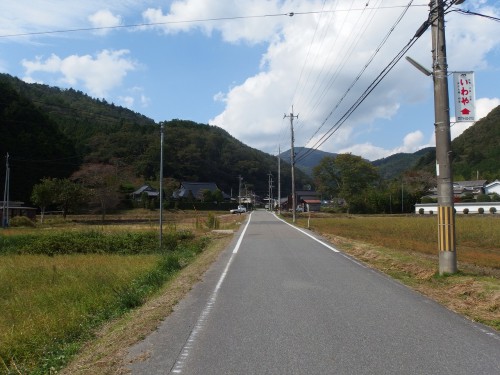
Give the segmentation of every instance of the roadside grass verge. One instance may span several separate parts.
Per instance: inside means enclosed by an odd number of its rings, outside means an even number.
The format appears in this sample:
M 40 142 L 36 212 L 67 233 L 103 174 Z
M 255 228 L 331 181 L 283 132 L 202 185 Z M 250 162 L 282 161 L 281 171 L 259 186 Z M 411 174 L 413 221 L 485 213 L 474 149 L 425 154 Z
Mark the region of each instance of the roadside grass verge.
M 54 373 L 64 366 L 79 349 L 84 341 L 91 338 L 96 327 L 113 318 L 120 316 L 125 312 L 142 304 L 181 269 L 191 262 L 208 244 L 207 237 L 195 237 L 193 233 L 186 231 L 169 232 L 164 234 L 164 249 L 158 249 L 157 233 L 149 231 L 132 232 L 128 231 L 107 232 L 95 230 L 77 230 L 31 231 L 10 231 L 7 235 L 0 235 L 0 332 L 0 374 L 47 374 Z
M 457 237 L 457 255 L 460 271 L 454 275 L 438 276 L 437 222 L 435 217 L 414 216 L 410 217 L 376 216 L 338 216 L 318 215 L 310 220 L 310 229 L 321 234 L 341 250 L 372 267 L 381 271 L 455 311 L 466 316 L 472 320 L 488 325 L 496 330 L 500 330 L 500 220 L 495 217 L 457 217 L 456 225 Z M 307 227 L 308 219 L 304 215 L 297 220 L 298 226 Z

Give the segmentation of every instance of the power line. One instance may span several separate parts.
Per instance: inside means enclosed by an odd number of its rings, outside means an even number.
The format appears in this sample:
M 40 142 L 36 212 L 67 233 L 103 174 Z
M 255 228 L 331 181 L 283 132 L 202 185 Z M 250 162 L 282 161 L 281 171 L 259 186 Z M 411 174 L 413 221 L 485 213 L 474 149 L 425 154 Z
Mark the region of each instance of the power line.
M 498 22 L 500 22 L 500 18 L 495 17 L 488 15 L 478 13 L 467 10 L 458 9 L 454 9 L 449 12 L 456 12 L 465 15 L 473 15 L 482 17 Z
M 359 106 L 380 82 L 399 60 L 406 51 L 419 39 L 414 37 L 410 41 L 386 67 L 370 85 L 367 89 L 340 119 L 335 125 L 320 138 L 312 148 L 301 155 L 297 155 L 297 162 L 308 156 L 315 149 L 319 148 L 326 140 L 330 138 L 347 119 Z M 389 38 L 403 18 L 412 4 L 413 0 L 411 0 L 389 31 L 385 36 L 365 65 L 358 74 L 352 83 L 337 103 L 333 109 L 325 119 L 317 130 L 311 137 L 307 143 L 311 141 L 313 138 L 321 129 L 353 88 Z
M 0 35 L 0 38 L 6 38 L 28 36 L 32 36 L 75 32 L 90 31 L 111 30 L 116 29 L 139 28 L 156 26 L 160 26 L 180 24 L 199 23 L 224 21 L 261 18 L 280 17 L 286 16 L 291 17 L 298 15 L 309 15 L 322 13 L 323 11 L 309 11 L 307 12 L 297 12 L 281 13 L 257 15 L 221 17 L 211 18 L 206 18 L 187 20 L 157 22 L 132 24 L 108 26 L 96 27 L 75 28 L 71 29 L 50 30 L 44 31 L 9 34 Z M 399 8 L 400 6 L 395 5 L 393 6 L 388 6 L 382 8 L 386 9 Z M 325 12 L 341 12 L 345 10 L 336 10 L 334 11 L 324 11 Z M 427 6 L 422 4 L 414 6 Z M 362 10 L 366 8 L 359 8 L 358 10 Z
M 317 141 L 313 147 L 297 158 L 296 162 L 302 160 L 327 141 L 345 122 L 350 116 L 364 101 L 368 96 L 380 83 L 409 49 L 413 46 L 420 37 L 427 29 L 432 24 L 433 20 L 427 19 L 411 39 L 372 82 L 359 98 L 329 130 Z

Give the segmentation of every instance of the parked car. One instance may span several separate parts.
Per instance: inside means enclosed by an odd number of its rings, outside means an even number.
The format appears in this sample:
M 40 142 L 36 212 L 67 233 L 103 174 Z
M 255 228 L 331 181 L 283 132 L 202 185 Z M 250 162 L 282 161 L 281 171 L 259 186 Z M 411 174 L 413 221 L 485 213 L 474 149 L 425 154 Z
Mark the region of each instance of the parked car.
M 239 205 L 238 208 L 234 209 L 231 209 L 230 212 L 232 214 L 239 214 L 244 213 L 246 212 L 246 208 L 242 205 Z

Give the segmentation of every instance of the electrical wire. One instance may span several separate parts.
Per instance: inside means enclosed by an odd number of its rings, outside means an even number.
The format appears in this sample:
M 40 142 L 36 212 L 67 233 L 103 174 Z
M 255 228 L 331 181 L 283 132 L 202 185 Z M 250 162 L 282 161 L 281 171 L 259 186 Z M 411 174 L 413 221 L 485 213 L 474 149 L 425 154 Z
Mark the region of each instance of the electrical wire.
M 414 0 L 411 0 L 388 32 L 384 37 L 359 73 L 328 115 L 324 120 L 319 127 L 306 143 L 306 145 L 316 136 L 333 114 L 339 107 L 349 93 L 360 79 L 387 41 L 397 26 L 401 21 L 411 6 Z M 331 129 L 321 137 L 312 149 L 314 149 L 321 146 L 331 135 L 329 136 L 322 142 L 321 141 L 331 130 Z M 297 155 L 297 162 L 308 156 L 312 151 L 308 150 L 301 154 Z M 348 112 L 353 108 L 351 107 Z
M 313 147 L 298 157 L 295 161 L 298 162 L 304 159 L 323 144 L 343 125 L 352 114 L 364 101 L 368 96 L 380 83 L 394 67 L 404 55 L 416 42 L 423 34 L 428 27 L 436 20 L 431 18 L 429 14 L 429 19 L 425 21 L 410 40 L 399 52 L 374 80 L 357 100 L 344 114 L 314 145 Z M 449 9 L 452 5 L 448 5 L 445 11 Z
M 298 15 L 309 15 L 322 13 L 322 11 L 310 11 L 306 12 L 297 12 L 281 13 L 257 15 L 221 17 L 213 18 L 207 18 L 188 20 L 172 21 L 144 23 L 120 25 L 96 27 L 92 27 L 68 29 L 53 30 L 10 34 L 6 34 L 0 35 L 0 38 L 22 37 L 27 36 L 33 36 L 64 33 L 107 30 L 133 28 L 140 28 L 156 26 L 161 26 L 181 24 L 213 22 L 221 21 L 236 20 L 261 18 L 280 17 L 286 16 L 291 17 Z M 391 6 L 383 7 L 388 9 L 401 7 L 403 6 Z M 339 12 L 343 10 L 337 10 L 334 12 Z M 426 6 L 424 5 L 415 5 L 418 6 Z M 364 10 L 361 8 L 357 10 Z
M 454 9 L 453 9 L 449 11 L 452 12 L 456 12 L 465 15 L 473 15 L 482 17 L 498 22 L 500 22 L 500 18 L 495 17 L 487 15 L 474 12 L 468 10 Z

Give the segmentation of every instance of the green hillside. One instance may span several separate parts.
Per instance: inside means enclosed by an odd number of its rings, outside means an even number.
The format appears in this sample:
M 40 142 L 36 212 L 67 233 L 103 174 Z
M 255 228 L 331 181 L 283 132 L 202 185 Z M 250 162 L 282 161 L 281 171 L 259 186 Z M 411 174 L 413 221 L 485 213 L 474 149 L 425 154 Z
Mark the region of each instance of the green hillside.
M 434 151 L 434 147 L 429 147 L 420 150 L 414 153 L 398 153 L 385 158 L 379 159 L 372 162 L 373 165 L 377 167 L 380 175 L 383 179 L 388 180 L 395 178 L 403 173 L 408 170 L 412 169 L 421 159 L 421 158 L 430 153 L 432 154 Z
M 5 79 L 0 78 L 0 181 L 2 181 L 1 190 L 3 194 L 5 183 L 6 156 L 9 152 L 10 180 L 10 199 L 27 201 L 31 193 L 32 186 L 44 177 L 66 177 L 79 167 L 81 159 L 75 151 L 74 144 L 61 132 L 56 124 L 29 100 L 19 95 Z
M 37 173 L 27 173 L 24 180 L 11 178 L 11 198 L 27 201 L 33 185 L 43 177 L 68 177 L 84 163 L 106 163 L 119 166 L 125 183 L 132 183 L 136 186 L 146 180 L 158 179 L 160 164 L 160 126 L 145 116 L 107 102 L 94 99 L 73 89 L 65 90 L 38 84 L 28 84 L 16 78 L 1 73 L 0 93 L 2 100 L 2 126 L 9 126 L 8 132 L 2 128 L 2 134 L 7 134 L 0 143 L 0 155 L 11 154 L 13 163 L 22 160 L 43 160 L 57 167 L 53 168 L 32 164 Z M 277 177 L 277 161 L 275 157 L 245 145 L 220 128 L 182 120 L 165 121 L 164 176 L 179 181 L 215 181 L 225 192 L 238 191 L 238 176 L 242 175 L 244 184 L 257 194 L 265 196 L 268 190 L 268 175 L 271 171 Z M 282 194 L 286 195 L 291 184 L 290 168 L 282 164 Z M 299 171 L 296 176 L 297 187 L 311 182 L 308 177 Z M 8 121 L 12 109 L 23 106 L 30 110 L 17 111 L 16 117 Z M 4 165 L 0 165 L 2 180 L 5 172 Z
M 500 111 L 500 106 L 491 111 L 486 117 L 478 121 L 472 126 L 466 130 L 458 137 L 453 140 L 451 145 L 453 161 L 452 167 L 455 181 L 473 180 L 477 179 L 494 180 L 500 177 Z M 416 165 L 414 169 L 422 169 L 430 171 L 435 171 L 435 151 L 423 156 Z

